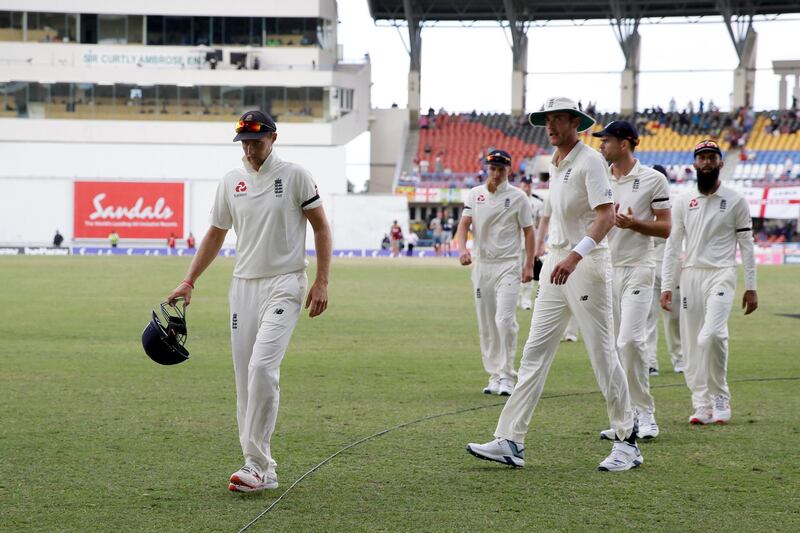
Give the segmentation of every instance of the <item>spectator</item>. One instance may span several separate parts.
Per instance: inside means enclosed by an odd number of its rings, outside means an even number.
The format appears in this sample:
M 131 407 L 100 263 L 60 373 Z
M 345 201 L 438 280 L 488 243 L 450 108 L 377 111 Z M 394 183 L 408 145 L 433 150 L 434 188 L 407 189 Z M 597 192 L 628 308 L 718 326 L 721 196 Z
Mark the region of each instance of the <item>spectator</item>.
M 389 236 L 385 234 L 381 242 L 381 249 L 384 250 L 389 250 L 391 246 L 391 242 Z
M 432 232 L 435 255 L 438 257 L 441 256 L 443 241 L 443 224 L 442 220 L 443 216 L 441 211 L 437 211 L 436 215 L 431 220 L 428 227 Z
M 189 235 L 186 240 L 186 244 L 188 249 L 193 250 L 195 247 L 195 239 L 192 233 L 190 231 Z
M 171 233 L 167 240 L 167 246 L 169 250 L 169 252 L 171 255 L 176 248 L 176 241 L 175 234 Z
M 53 245 L 56 247 L 61 247 L 61 245 L 64 239 L 62 235 L 60 234 L 59 230 L 56 230 L 53 240 Z
M 110 246 L 113 248 L 117 248 L 119 240 L 119 236 L 115 230 L 112 230 L 108 237 L 109 238 Z
M 418 242 L 419 238 L 416 232 L 411 231 L 407 238 L 407 250 L 406 254 L 409 258 L 413 255 L 413 251 Z
M 403 238 L 403 233 L 401 228 L 397 220 L 394 220 L 392 225 L 390 229 L 390 236 L 391 252 L 393 257 L 398 257 L 400 254 L 400 245 Z

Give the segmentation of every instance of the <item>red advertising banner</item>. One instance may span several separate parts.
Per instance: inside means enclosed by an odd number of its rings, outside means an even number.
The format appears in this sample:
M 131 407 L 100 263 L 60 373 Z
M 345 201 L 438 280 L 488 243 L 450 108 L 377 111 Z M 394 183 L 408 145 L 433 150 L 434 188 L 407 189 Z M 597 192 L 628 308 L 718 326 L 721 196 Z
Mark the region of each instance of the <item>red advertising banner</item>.
M 165 239 L 174 233 L 177 238 L 183 237 L 184 203 L 184 183 L 144 182 L 74 182 L 74 238 L 106 238 L 114 230 L 122 238 L 157 239 Z

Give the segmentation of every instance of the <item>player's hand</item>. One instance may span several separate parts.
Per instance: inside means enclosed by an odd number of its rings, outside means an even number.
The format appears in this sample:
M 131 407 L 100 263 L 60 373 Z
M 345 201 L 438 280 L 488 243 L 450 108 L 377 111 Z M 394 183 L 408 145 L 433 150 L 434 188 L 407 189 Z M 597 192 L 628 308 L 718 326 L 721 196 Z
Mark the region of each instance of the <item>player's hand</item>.
M 755 311 L 758 307 L 758 301 L 757 292 L 754 290 L 747 290 L 744 292 L 742 306 L 745 311 L 744 315 L 748 315 Z
M 665 291 L 661 293 L 660 304 L 663 309 L 667 311 L 672 312 L 672 291 Z
M 521 279 L 522 283 L 527 283 L 533 280 L 533 264 L 526 263 L 523 269 Z
M 182 282 L 167 296 L 166 301 L 170 304 L 174 304 L 177 298 L 183 298 L 187 306 L 190 304 L 193 288 L 186 283 Z
M 464 250 L 459 257 L 460 264 L 464 266 L 470 265 L 472 262 L 471 258 L 471 254 L 469 250 Z
M 632 208 L 630 207 L 627 208 L 627 212 L 620 212 L 620 208 L 619 204 L 615 204 L 615 225 L 620 228 L 627 229 L 632 228 L 637 221 L 633 216 Z
M 306 310 L 310 307 L 309 316 L 312 318 L 321 314 L 326 310 L 328 302 L 327 288 L 327 284 L 315 282 L 314 283 L 308 293 L 305 305 Z
M 534 251 L 534 257 L 537 258 L 541 258 L 544 254 L 545 256 L 545 247 L 544 243 L 539 244 L 538 242 L 537 244 Z
M 578 263 L 583 258 L 577 253 L 573 251 L 563 260 L 555 265 L 551 274 L 550 281 L 556 285 L 562 285 L 566 283 L 568 278 L 576 268 Z

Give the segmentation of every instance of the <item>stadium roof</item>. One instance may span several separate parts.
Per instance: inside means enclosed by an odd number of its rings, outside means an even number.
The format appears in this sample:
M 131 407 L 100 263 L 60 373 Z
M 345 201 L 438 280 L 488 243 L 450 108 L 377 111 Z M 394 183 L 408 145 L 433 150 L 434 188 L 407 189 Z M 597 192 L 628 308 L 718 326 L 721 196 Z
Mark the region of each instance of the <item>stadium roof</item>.
M 798 4 L 792 1 L 780 0 L 512 0 L 516 17 L 521 21 L 606 19 L 617 18 L 615 12 L 626 18 L 704 16 L 717 16 L 726 11 L 733 15 L 760 15 L 798 13 Z M 506 19 L 505 2 L 498 0 L 409 0 L 415 18 L 424 21 L 497 21 Z M 367 0 L 373 20 L 406 20 L 406 14 L 404 6 L 407 0 Z

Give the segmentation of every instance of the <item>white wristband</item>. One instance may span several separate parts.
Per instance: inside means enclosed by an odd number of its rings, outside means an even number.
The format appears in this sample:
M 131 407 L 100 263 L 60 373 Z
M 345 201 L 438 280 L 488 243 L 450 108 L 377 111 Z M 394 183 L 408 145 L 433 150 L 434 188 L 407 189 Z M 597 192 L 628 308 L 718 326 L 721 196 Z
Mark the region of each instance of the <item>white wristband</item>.
M 584 236 L 583 238 L 572 250 L 582 257 L 582 258 L 589 254 L 598 244 L 589 236 Z

